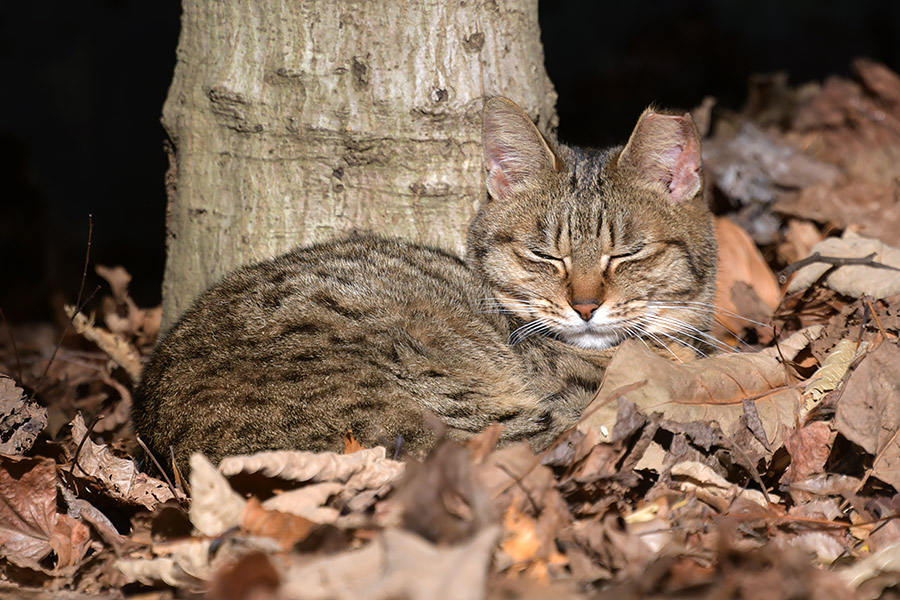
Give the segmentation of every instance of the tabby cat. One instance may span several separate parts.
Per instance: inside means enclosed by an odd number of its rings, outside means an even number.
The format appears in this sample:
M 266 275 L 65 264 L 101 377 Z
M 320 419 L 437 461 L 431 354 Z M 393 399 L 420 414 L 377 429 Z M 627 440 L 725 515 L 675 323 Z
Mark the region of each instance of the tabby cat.
M 451 437 L 466 438 L 497 422 L 503 425 L 501 442 L 524 440 L 539 450 L 575 423 L 598 387 L 614 346 L 626 337 L 637 337 L 673 355 L 706 339 L 714 287 L 716 252 L 710 214 L 701 196 L 700 141 L 690 116 L 645 111 L 626 145 L 601 151 L 549 144 L 520 108 L 504 97 L 487 101 L 482 128 L 488 197 L 470 226 L 466 262 L 441 250 L 367 234 L 296 249 L 280 257 L 240 269 L 204 293 L 158 345 L 143 375 L 134 403 L 135 429 L 159 458 L 173 455 L 182 471 L 191 452 L 199 450 L 215 461 L 226 455 L 270 449 L 341 450 L 348 431 L 365 446 L 401 444 L 405 451 L 421 455 L 435 440 L 427 414 L 437 415 Z

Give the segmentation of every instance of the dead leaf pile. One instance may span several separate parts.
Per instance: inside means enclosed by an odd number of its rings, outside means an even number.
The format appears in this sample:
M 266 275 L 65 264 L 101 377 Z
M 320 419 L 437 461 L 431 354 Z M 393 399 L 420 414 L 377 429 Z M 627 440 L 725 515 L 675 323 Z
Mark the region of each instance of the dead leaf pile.
M 92 308 L 69 309 L 70 328 L 62 335 L 51 326 L 12 326 L 0 334 L 0 571 L 0 598 L 170 598 L 175 597 L 312 599 L 645 598 L 874 598 L 898 594 L 900 579 L 900 246 L 896 198 L 900 159 L 900 76 L 864 59 L 854 64 L 854 80 L 836 78 L 791 90 L 784 75 L 754 77 L 742 112 L 712 111 L 713 99 L 694 112 L 706 132 L 704 159 L 720 251 L 715 337 L 696 340 L 719 351 L 682 363 L 680 347 L 665 356 L 634 339 L 620 345 L 593 400 L 578 425 L 538 456 L 524 445 L 496 448 L 498 425 L 463 445 L 442 441 L 423 462 L 390 460 L 382 448 L 361 448 L 348 438 L 348 453 L 270 452 L 225 458 L 216 466 L 199 454 L 192 457 L 189 485 L 153 478 L 128 424 L 131 391 L 159 328 L 159 309 L 140 309 L 126 292 L 130 277 L 122 268 L 96 268 L 112 290 Z

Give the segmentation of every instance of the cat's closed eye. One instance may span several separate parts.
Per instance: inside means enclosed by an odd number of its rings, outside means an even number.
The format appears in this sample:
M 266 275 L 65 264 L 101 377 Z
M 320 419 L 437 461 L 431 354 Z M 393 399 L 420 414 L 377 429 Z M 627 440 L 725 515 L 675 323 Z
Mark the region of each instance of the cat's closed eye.
M 638 254 L 646 247 L 645 243 L 641 242 L 632 246 L 629 248 L 622 249 L 610 255 L 610 259 L 622 259 L 632 257 Z
M 555 262 L 562 263 L 565 259 L 562 257 L 553 255 L 543 251 L 529 248 L 529 252 L 533 255 L 542 260 Z

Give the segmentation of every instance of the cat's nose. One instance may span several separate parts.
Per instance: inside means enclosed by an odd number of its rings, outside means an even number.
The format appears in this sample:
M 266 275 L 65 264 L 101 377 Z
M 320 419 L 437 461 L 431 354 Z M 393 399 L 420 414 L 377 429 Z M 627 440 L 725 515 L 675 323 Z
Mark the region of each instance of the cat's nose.
M 589 321 L 594 312 L 600 306 L 596 302 L 590 301 L 586 301 L 584 302 L 575 302 L 571 303 L 572 308 L 578 313 L 584 321 Z

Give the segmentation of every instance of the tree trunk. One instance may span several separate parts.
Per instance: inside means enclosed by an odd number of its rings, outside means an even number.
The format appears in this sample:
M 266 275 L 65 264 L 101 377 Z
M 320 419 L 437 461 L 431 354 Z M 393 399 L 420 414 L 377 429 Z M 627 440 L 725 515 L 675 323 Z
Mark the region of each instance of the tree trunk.
M 201 291 L 238 265 L 275 256 L 295 245 L 318 241 L 355 229 L 384 232 L 460 252 L 464 246 L 466 225 L 484 194 L 480 134 L 481 112 L 485 96 L 506 95 L 521 105 L 544 131 L 555 130 L 555 92 L 545 71 L 537 17 L 537 0 L 503 3 L 490 0 L 447 2 L 440 0 L 270 0 L 266 2 L 183 0 L 182 28 L 173 81 L 163 111 L 163 124 L 171 140 L 168 191 L 168 254 L 163 292 L 164 324 L 171 324 Z

